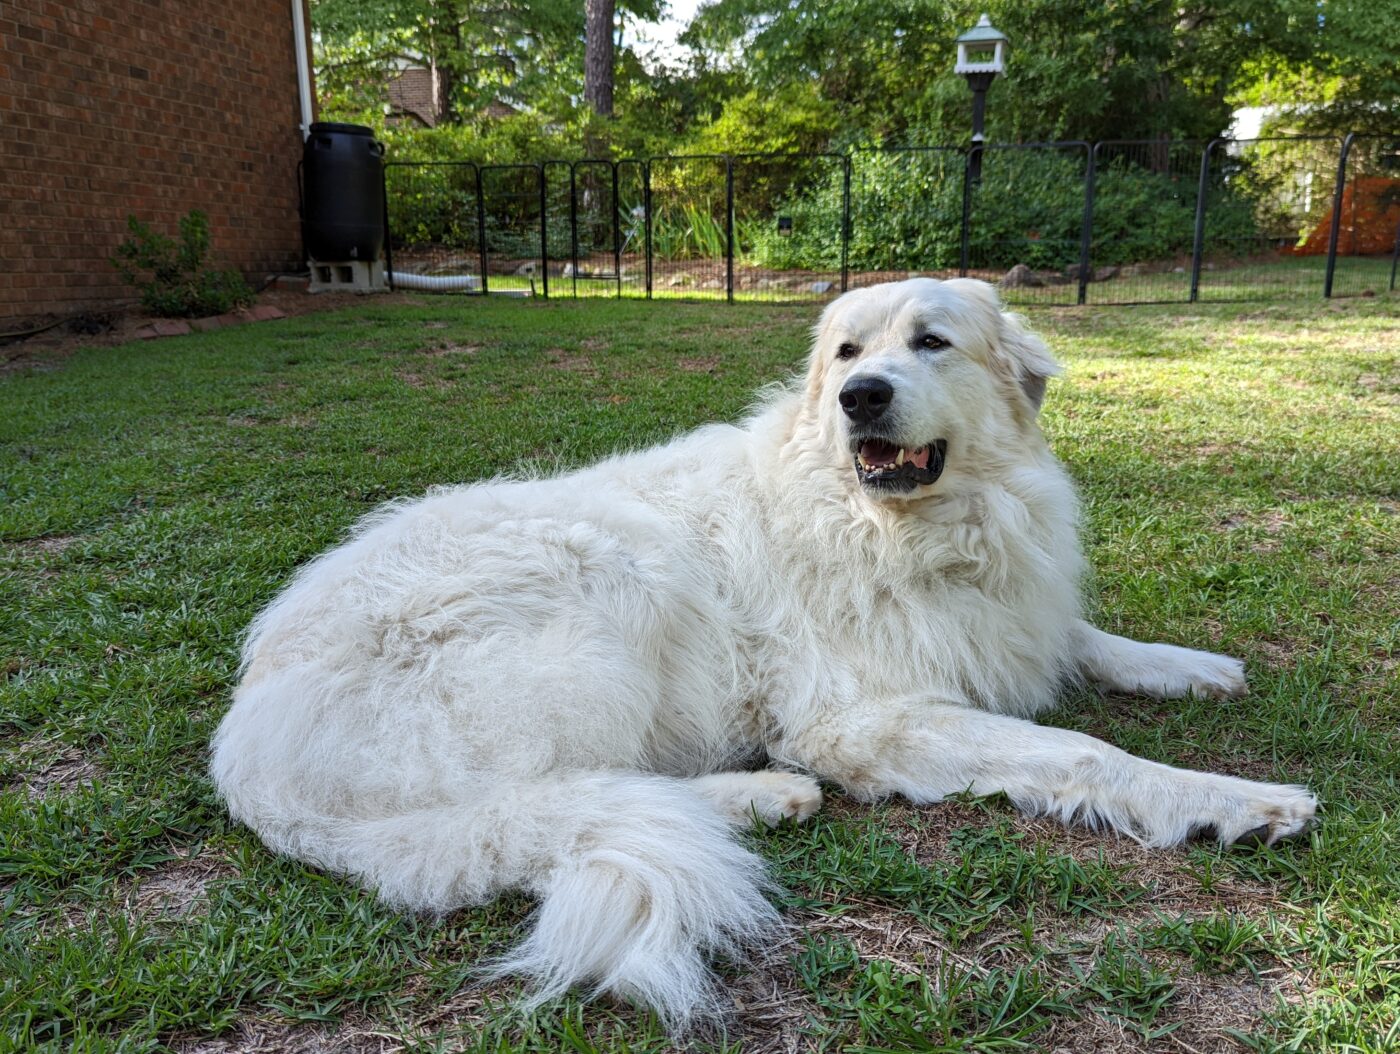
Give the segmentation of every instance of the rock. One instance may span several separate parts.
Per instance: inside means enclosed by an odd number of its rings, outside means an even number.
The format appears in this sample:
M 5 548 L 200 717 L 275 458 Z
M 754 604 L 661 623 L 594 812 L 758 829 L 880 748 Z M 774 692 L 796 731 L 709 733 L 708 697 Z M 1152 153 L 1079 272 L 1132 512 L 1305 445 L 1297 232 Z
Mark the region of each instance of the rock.
M 668 286 L 674 287 L 685 286 L 694 284 L 694 279 L 688 272 L 679 272 L 672 275 L 667 282 Z
M 539 269 L 539 264 L 535 261 L 526 261 L 517 267 L 513 274 L 520 276 L 531 276 L 537 274 Z
M 1102 282 L 1110 280 L 1114 278 L 1120 274 L 1120 268 L 1116 266 L 1101 266 L 1093 269 L 1090 278 L 1091 281 Z
M 807 288 L 812 293 L 820 295 L 830 292 L 833 287 L 833 283 L 829 281 L 817 281 L 811 283 Z
M 185 335 L 191 333 L 191 327 L 189 323 L 183 320 L 167 319 L 159 319 L 152 324 L 155 335 L 163 337 Z
M 1008 271 L 998 283 L 1004 288 L 1039 287 L 1043 284 L 1039 277 L 1025 264 L 1017 264 Z
M 1172 273 L 1185 273 L 1186 269 L 1181 266 L 1177 266 L 1172 269 Z
M 727 283 L 721 279 L 709 279 L 700 284 L 700 288 L 705 289 L 724 289 Z
M 251 309 L 252 318 L 257 321 L 266 321 L 284 318 L 286 317 L 284 312 L 272 305 L 257 305 Z
M 213 316 L 209 317 L 191 320 L 190 325 L 193 330 L 199 332 L 209 332 L 223 327 L 222 316 Z
M 1081 265 L 1076 263 L 1071 265 L 1064 270 L 1064 277 L 1069 280 L 1076 282 L 1080 279 L 1081 271 Z M 1090 276 L 1089 280 L 1092 280 L 1092 271 L 1090 271 Z

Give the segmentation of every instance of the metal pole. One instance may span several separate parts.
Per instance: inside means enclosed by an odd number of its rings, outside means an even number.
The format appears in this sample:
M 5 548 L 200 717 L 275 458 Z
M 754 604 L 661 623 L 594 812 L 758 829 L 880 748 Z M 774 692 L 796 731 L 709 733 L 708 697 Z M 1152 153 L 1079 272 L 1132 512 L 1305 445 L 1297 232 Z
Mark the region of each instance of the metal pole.
M 475 178 L 477 194 L 478 234 L 479 249 L 481 264 L 481 290 L 483 295 L 489 294 L 488 277 L 488 260 L 484 200 L 484 182 L 481 168 L 475 168 Z
M 650 159 L 643 163 L 645 248 L 645 277 L 646 299 L 651 300 L 653 292 L 653 256 L 652 233 L 652 195 L 650 173 Z
M 843 167 L 843 198 L 841 238 L 841 292 L 845 293 L 849 287 L 849 249 L 851 234 L 851 200 L 852 160 L 850 154 L 842 157 Z M 1400 245 L 1399 237 L 1396 245 Z
M 734 197 L 732 157 L 725 155 L 726 175 L 726 281 L 727 301 L 733 303 L 734 296 Z
M 548 275 L 547 223 L 547 186 L 544 166 L 540 165 L 536 167 L 538 178 L 538 187 L 540 210 L 540 218 L 542 294 L 545 299 L 549 298 Z
M 1087 289 L 1091 274 L 1091 252 L 1093 217 L 1096 187 L 1096 160 L 1099 143 L 1095 143 L 1088 151 L 1085 181 L 1085 192 L 1082 224 L 1077 299 L 1078 305 L 1085 305 L 1087 301 Z
M 1338 165 L 1329 235 L 1327 260 L 1324 285 L 1324 298 L 1332 298 L 1337 253 L 1349 153 L 1356 133 L 1348 133 L 1342 143 Z
M 1395 242 L 1392 257 L 1392 264 L 1389 285 L 1389 291 L 1393 292 L 1396 287 L 1397 269 L 1397 265 L 1400 265 L 1400 223 L 1397 223 Z
M 619 178 L 618 165 L 616 161 L 609 162 L 611 170 L 612 204 L 612 231 L 613 237 L 614 273 L 618 300 L 622 297 L 621 230 L 620 221 Z
M 1202 262 L 1206 214 L 1210 155 L 1215 145 L 1223 140 L 1213 138 L 1206 146 L 1203 152 L 1198 185 L 1198 198 L 1196 206 L 1189 302 L 1194 303 L 1198 300 L 1199 284 Z
M 577 285 L 579 268 L 578 257 L 577 205 L 576 162 L 569 165 L 569 205 L 571 236 L 571 264 L 572 296 L 577 299 L 578 291 Z
M 381 165 L 381 188 L 382 196 L 385 267 L 389 291 L 394 291 L 394 277 L 392 263 L 391 231 L 389 217 L 387 186 L 387 165 Z
M 967 276 L 969 269 L 970 243 L 970 223 L 973 155 L 980 154 L 981 146 L 975 143 L 965 156 L 961 226 L 960 269 L 959 274 L 963 277 Z M 980 159 L 976 164 L 980 172 Z

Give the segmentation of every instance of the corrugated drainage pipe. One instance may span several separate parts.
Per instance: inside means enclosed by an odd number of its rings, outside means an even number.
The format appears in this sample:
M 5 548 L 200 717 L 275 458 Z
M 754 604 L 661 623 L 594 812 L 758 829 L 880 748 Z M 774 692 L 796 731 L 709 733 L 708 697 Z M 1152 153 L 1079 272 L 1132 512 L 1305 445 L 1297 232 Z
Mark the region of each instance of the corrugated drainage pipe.
M 474 291 L 480 289 L 480 280 L 474 275 L 428 275 L 409 273 L 392 272 L 389 276 L 395 289 L 413 289 L 429 291 Z

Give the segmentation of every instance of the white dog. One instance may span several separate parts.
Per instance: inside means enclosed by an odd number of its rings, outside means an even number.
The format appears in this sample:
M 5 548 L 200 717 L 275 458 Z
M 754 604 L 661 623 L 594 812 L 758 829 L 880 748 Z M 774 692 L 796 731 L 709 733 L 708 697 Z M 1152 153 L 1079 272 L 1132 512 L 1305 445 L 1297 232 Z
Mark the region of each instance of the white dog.
M 1226 657 L 1112 636 L 1082 622 L 1075 492 L 1035 420 L 1047 377 L 1058 371 L 1046 349 L 980 282 L 917 280 L 857 290 L 832 303 L 819 322 L 806 376 L 738 427 L 720 425 L 562 477 L 448 488 L 372 515 L 349 542 L 307 566 L 253 625 L 233 706 L 214 737 L 212 774 L 232 813 L 277 850 L 358 879 L 398 905 L 439 912 L 522 888 L 541 900 L 532 932 L 498 967 L 535 978 L 542 999 L 577 984 L 642 1000 L 680 1028 L 716 998 L 707 955 L 734 952 L 775 925 L 760 860 L 739 844 L 730 825 L 810 817 L 820 806 L 819 777 L 864 800 L 897 794 L 925 803 L 959 792 L 1004 793 L 1022 809 L 1117 830 L 1151 847 L 1175 846 L 1195 833 L 1270 843 L 1307 827 L 1316 804 L 1307 790 L 1181 770 L 1137 758 L 1084 734 L 1031 724 L 1065 683 L 1084 678 L 1117 692 L 1233 697 L 1245 692 L 1242 664 Z

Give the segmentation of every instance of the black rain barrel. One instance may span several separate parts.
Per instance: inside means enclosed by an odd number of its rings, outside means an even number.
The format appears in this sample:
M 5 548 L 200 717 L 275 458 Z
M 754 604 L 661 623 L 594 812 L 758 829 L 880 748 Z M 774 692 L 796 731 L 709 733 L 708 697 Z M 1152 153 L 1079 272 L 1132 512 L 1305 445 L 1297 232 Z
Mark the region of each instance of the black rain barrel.
M 318 122 L 311 124 L 303 155 L 303 237 L 309 258 L 320 262 L 377 261 L 384 244 L 384 146 L 375 139 L 371 128 L 351 124 Z

